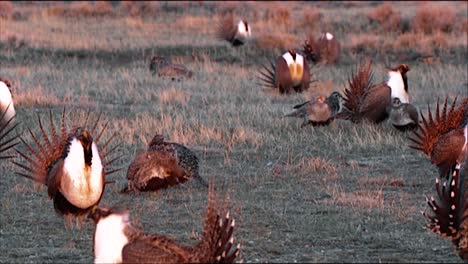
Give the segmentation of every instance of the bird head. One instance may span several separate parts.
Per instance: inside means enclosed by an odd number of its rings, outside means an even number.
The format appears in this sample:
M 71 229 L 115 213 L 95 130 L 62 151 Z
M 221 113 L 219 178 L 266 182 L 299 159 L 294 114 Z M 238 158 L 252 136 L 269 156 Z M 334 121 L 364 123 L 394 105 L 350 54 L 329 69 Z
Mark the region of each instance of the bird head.
M 93 139 L 90 133 L 87 131 L 81 128 L 78 128 L 75 134 L 75 136 L 81 143 L 84 149 L 85 153 L 92 153 L 92 147 Z

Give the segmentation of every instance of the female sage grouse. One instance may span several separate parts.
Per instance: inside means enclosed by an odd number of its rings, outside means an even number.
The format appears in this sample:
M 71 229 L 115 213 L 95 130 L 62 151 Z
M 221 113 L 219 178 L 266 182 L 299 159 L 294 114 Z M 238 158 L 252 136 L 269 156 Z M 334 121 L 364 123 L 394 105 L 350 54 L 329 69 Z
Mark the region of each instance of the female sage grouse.
M 468 97 L 466 97 L 456 109 L 455 106 L 457 99 L 456 97 L 449 110 L 447 108 L 447 99 L 446 97 L 442 112 L 439 107 L 439 101 L 437 101 L 435 116 L 433 116 L 428 104 L 428 115 L 427 119 L 421 112 L 422 124 L 419 124 L 419 131 L 413 131 L 413 137 L 408 138 L 417 145 L 409 146 L 424 153 L 425 153 L 438 168 L 441 176 L 446 176 L 451 169 L 452 171 L 459 157 L 465 141 L 463 129 L 465 125 L 464 120 L 468 114 Z
M 147 151 L 136 156 L 129 166 L 127 173 L 128 184 L 121 192 L 136 191 L 153 191 L 168 187 L 185 182 L 191 178 L 199 180 L 202 184 L 206 186 L 206 184 L 199 174 L 198 157 L 190 150 L 181 144 L 169 142 L 165 142 L 162 135 L 156 134 L 148 146 Z
M 233 46 L 235 47 L 239 46 L 244 45 L 251 36 L 251 28 L 249 24 L 245 20 L 241 20 L 236 24 L 234 23 L 234 19 L 232 15 L 228 15 L 222 20 L 218 27 L 217 31 L 217 35 L 219 39 L 227 41 Z
M 325 33 L 324 32 L 316 42 L 311 35 L 305 42 L 303 46 L 304 50 L 303 51 L 306 57 L 310 60 L 315 63 L 332 64 L 337 63 L 339 57 L 341 46 L 340 44 L 332 34 L 328 32 Z
M 328 125 L 342 109 L 342 97 L 340 93 L 335 91 L 327 98 L 323 96 L 319 96 L 314 99 L 295 106 L 294 107 L 295 111 L 290 114 L 286 115 L 286 117 L 296 117 L 303 118 L 304 120 L 301 127 L 311 124 L 314 126 Z
M 410 68 L 404 64 L 394 69 L 389 72 L 389 80 L 376 85 L 372 84 L 373 74 L 371 70 L 371 60 L 366 63 L 360 65 L 356 75 L 352 74 L 352 78 L 348 81 L 349 85 L 349 89 L 345 89 L 344 105 L 345 109 L 339 118 L 348 119 L 356 123 L 362 120 L 367 120 L 374 123 L 379 123 L 387 119 L 389 115 L 387 111 L 391 107 L 392 97 L 399 97 L 401 102 L 407 102 L 407 83 L 403 82 L 406 80 L 406 73 Z
M 288 94 L 293 91 L 300 93 L 308 89 L 311 81 L 310 69 L 308 63 L 303 56 L 295 52 L 295 50 L 289 50 L 278 58 L 275 64 L 271 63 L 271 68 L 264 66 L 265 71 L 260 71 L 260 75 L 259 78 L 264 86 L 278 89 L 281 94 Z
M 168 237 L 157 234 L 147 234 L 132 225 L 130 221 L 128 212 L 115 209 L 96 208 L 90 216 L 96 224 L 94 235 L 94 258 L 95 263 L 232 263 L 238 255 L 240 250 L 240 245 L 234 246 L 233 232 L 235 225 L 235 220 L 230 218 L 230 206 L 226 198 L 222 202 L 214 192 L 214 186 L 211 182 L 209 188 L 208 205 L 205 218 L 204 229 L 200 242 L 194 247 L 179 244 L 174 240 Z
M 441 186 L 439 179 L 436 178 L 436 188 L 438 200 L 432 198 L 426 200 L 433 214 L 423 213 L 429 221 L 426 227 L 433 232 L 444 238 L 450 239 L 454 246 L 457 253 L 463 260 L 468 261 L 468 217 L 468 193 L 467 189 L 468 185 L 468 180 L 465 178 L 468 177 L 468 126 L 464 127 L 464 142 L 461 156 L 458 160 L 454 168 L 449 171 L 447 178 Z
M 15 116 L 14 115 L 9 118 L 5 118 L 8 114 L 9 108 L 11 107 L 10 103 L 6 108 L 0 112 L 0 119 L 5 121 L 0 123 L 0 159 L 5 159 L 13 157 L 9 155 L 3 155 L 3 152 L 4 153 L 10 149 L 20 143 L 16 141 L 18 137 L 18 135 L 11 136 L 12 131 L 14 131 L 14 130 L 18 124 L 19 123 L 12 124 L 13 120 Z
M 413 130 L 417 128 L 419 123 L 418 111 L 415 106 L 409 103 L 402 103 L 398 97 L 393 98 L 391 107 L 388 109 L 389 115 L 389 119 L 394 127 L 401 131 Z
M 10 120 L 13 120 L 15 116 L 15 110 L 10 89 L 11 89 L 11 84 L 8 80 L 0 78 L 0 112 L 3 113 L 0 122 L 0 126 L 4 125 L 6 123 Z
M 53 199 L 55 211 L 65 218 L 67 227 L 71 228 L 75 218 L 79 229 L 85 215 L 100 202 L 105 186 L 105 177 L 115 171 L 106 168 L 118 158 L 107 161 L 105 160 L 117 147 L 107 148 L 113 137 L 109 138 L 105 143 L 98 147 L 106 125 L 92 138 L 99 121 L 100 115 L 90 130 L 86 130 L 88 115 L 83 125 L 75 125 L 68 130 L 65 120 L 65 109 L 62 113 L 60 132 L 53 123 L 52 112 L 50 112 L 50 137 L 43 127 L 42 120 L 38 117 L 40 135 L 37 136 L 28 128 L 34 144 L 28 143 L 21 137 L 20 138 L 26 148 L 25 152 L 15 149 L 19 155 L 25 159 L 26 163 L 13 162 L 26 172 L 17 172 L 17 174 L 38 182 L 47 186 L 49 198 Z
M 193 75 L 192 71 L 188 70 L 184 65 L 178 64 L 174 64 L 168 59 L 164 57 L 157 56 L 153 56 L 150 63 L 150 71 L 151 71 L 153 75 L 158 74 L 159 77 L 169 77 L 173 80 L 177 80 L 175 79 L 179 77 L 184 77 L 189 78 Z

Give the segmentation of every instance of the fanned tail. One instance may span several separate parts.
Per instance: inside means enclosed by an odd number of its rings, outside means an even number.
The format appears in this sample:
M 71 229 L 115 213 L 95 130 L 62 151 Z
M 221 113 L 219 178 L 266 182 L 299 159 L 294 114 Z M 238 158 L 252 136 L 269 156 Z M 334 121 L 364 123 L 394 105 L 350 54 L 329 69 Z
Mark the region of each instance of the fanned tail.
M 17 122 L 13 125 L 12 126 L 13 119 L 14 121 L 16 115 L 15 115 L 5 122 L 0 127 L 0 154 L 1 154 L 12 148 L 21 142 L 17 141 L 17 140 L 19 136 L 17 135 L 11 136 L 13 137 L 8 138 L 15 129 L 19 123 Z M 3 120 L 11 104 L 11 101 L 1 115 L 0 120 Z M 0 159 L 5 159 L 13 157 L 14 156 L 8 155 L 0 155 Z
M 202 239 L 196 250 L 201 253 L 202 252 L 209 253 L 210 263 L 232 263 L 238 255 L 240 251 L 240 244 L 234 247 L 233 246 L 234 242 L 233 233 L 235 225 L 235 219 L 230 218 L 229 207 L 227 193 L 223 202 L 219 201 L 219 196 L 215 193 L 213 181 L 209 185 L 208 203 Z
M 371 70 L 371 66 L 372 62 L 373 61 L 369 60 L 365 63 L 361 63 L 355 75 L 353 72 L 348 80 L 349 87 L 345 89 L 344 94 L 344 108 L 347 109 L 346 113 L 339 116 L 340 118 L 345 119 L 349 119 L 358 118 L 357 116 L 361 102 L 364 97 L 365 93 L 373 86 L 372 81 L 373 77 L 373 73 Z
M 263 87 L 270 88 L 275 88 L 275 83 L 276 83 L 275 79 L 275 75 L 276 67 L 274 63 L 270 61 L 270 66 L 264 65 L 262 65 L 263 69 L 260 69 L 258 72 L 257 80 L 256 84 Z

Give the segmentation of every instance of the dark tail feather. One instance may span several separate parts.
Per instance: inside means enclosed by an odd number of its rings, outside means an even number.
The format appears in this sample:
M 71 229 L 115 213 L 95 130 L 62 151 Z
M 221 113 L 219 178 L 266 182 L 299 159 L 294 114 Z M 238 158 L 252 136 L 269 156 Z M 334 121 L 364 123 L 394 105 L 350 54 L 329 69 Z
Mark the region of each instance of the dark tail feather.
M 264 70 L 260 69 L 257 84 L 266 87 L 271 88 L 275 88 L 275 66 L 273 62 L 270 62 L 270 69 L 268 66 L 264 65 L 262 65 L 263 69 Z

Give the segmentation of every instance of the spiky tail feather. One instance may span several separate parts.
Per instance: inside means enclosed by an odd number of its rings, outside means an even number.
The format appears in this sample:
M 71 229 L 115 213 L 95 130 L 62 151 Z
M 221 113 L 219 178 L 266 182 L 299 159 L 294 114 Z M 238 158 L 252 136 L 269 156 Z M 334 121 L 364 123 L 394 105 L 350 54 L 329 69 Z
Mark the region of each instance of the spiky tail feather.
M 264 70 L 260 69 L 258 78 L 257 85 L 268 88 L 276 88 L 276 84 L 275 75 L 276 68 L 275 63 L 271 61 L 269 62 L 270 66 L 266 65 L 262 65 L 263 69 Z
M 429 156 L 431 155 L 435 144 L 440 137 L 442 135 L 453 129 L 460 128 L 466 116 L 466 109 L 468 105 L 468 98 L 464 99 L 457 109 L 455 109 L 456 102 L 458 97 L 455 98 L 447 113 L 447 105 L 448 97 L 446 97 L 444 103 L 442 111 L 440 109 L 439 99 L 437 99 L 436 108 L 434 118 L 428 103 L 427 110 L 428 108 L 427 118 L 420 111 L 422 122 L 418 126 L 419 129 L 413 131 L 413 137 L 409 137 L 409 140 L 416 144 L 408 147 L 422 152 Z
M 17 121 L 13 126 L 12 123 L 16 116 L 17 115 L 15 115 L 5 122 L 0 127 L 0 154 L 6 151 L 20 143 L 19 141 L 15 141 L 17 140 L 19 136 L 18 135 L 14 135 L 14 136 L 8 139 L 7 138 L 11 135 L 12 131 L 16 128 L 19 123 Z M 3 120 L 11 104 L 11 101 L 1 115 L 0 120 Z M 0 159 L 5 159 L 13 157 L 15 157 L 10 155 L 4 156 L 0 155 Z
M 210 252 L 210 256 L 212 259 L 208 262 L 217 263 L 232 263 L 238 255 L 240 251 L 240 244 L 233 248 L 234 241 L 233 234 L 235 224 L 235 220 L 230 218 L 230 205 L 228 201 L 228 195 L 226 195 L 223 202 L 219 201 L 219 195 L 215 193 L 213 181 L 211 180 L 209 185 L 208 204 L 205 220 L 204 229 L 201 243 L 197 246 L 196 250 L 200 252 Z

